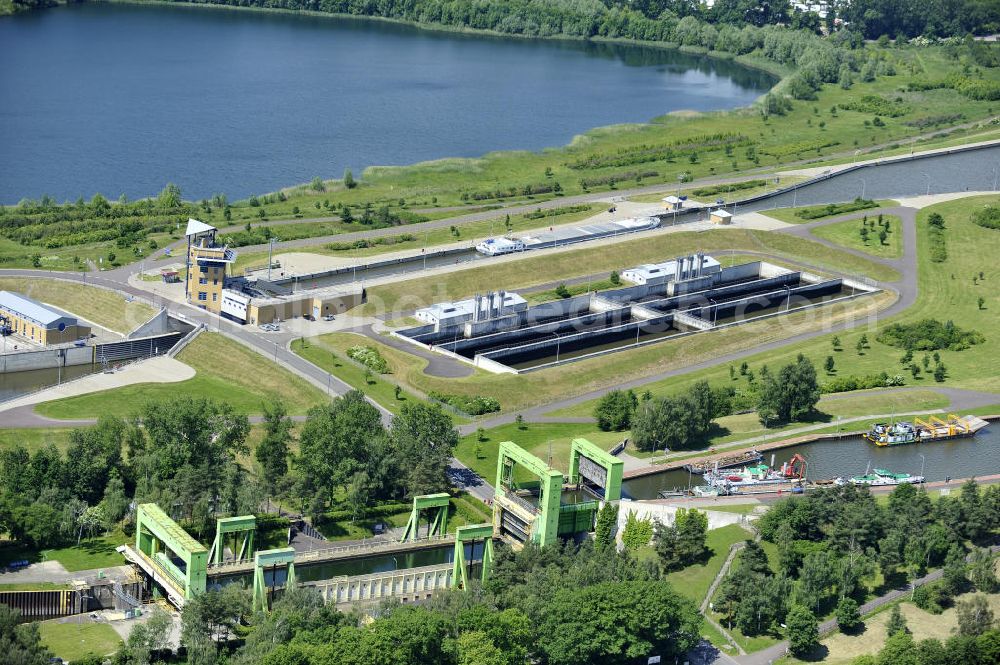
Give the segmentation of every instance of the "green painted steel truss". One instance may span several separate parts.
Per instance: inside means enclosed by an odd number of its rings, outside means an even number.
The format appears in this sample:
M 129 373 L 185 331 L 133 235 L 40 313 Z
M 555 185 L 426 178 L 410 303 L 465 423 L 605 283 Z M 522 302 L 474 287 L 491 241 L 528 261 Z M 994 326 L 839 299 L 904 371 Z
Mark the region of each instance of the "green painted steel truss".
M 438 493 L 427 495 L 421 495 L 413 497 L 413 504 L 410 517 L 400 541 L 402 542 L 419 540 L 422 517 L 426 513 L 430 513 L 427 537 L 438 536 L 444 536 L 447 532 L 447 522 L 450 499 L 449 493 Z

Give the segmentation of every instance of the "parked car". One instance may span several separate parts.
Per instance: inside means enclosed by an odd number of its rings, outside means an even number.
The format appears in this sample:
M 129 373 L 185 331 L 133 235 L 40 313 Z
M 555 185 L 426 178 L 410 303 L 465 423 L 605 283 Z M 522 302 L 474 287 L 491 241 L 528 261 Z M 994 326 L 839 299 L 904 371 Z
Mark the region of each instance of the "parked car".
M 325 321 L 333 321 L 335 320 L 335 316 L 331 314 L 328 314 L 323 317 L 324 322 Z

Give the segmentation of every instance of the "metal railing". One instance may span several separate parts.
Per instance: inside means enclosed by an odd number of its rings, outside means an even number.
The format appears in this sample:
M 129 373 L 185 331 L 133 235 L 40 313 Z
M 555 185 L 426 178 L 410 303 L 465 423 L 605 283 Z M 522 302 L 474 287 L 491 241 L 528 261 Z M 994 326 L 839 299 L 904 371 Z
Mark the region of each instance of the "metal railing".
M 295 556 L 295 563 L 299 564 L 331 558 L 335 558 L 339 555 L 364 554 L 405 550 L 438 544 L 454 543 L 455 538 L 454 534 L 447 534 L 422 538 L 418 540 L 403 543 L 391 540 L 373 540 L 333 547 L 313 550 L 306 552 L 297 552 Z M 229 570 L 239 570 L 253 564 L 254 559 L 250 558 L 220 563 L 209 563 L 207 569 L 212 572 L 223 573 Z

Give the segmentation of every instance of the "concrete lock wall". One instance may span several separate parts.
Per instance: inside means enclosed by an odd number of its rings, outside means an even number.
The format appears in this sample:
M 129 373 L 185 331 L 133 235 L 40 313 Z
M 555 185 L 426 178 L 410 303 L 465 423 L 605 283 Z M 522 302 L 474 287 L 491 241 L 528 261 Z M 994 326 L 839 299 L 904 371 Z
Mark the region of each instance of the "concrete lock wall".
M 10 353 L 0 355 L 0 373 L 15 372 L 57 368 L 63 366 L 90 364 L 94 362 L 94 347 L 69 347 L 58 349 L 48 349 Z
M 628 308 L 620 308 L 613 311 L 591 313 L 575 318 L 558 320 L 512 331 L 497 333 L 496 340 L 491 340 L 492 334 L 470 339 L 459 338 L 454 349 L 459 352 L 467 348 L 488 346 L 492 343 L 514 346 L 522 339 L 540 334 L 557 333 L 572 334 L 578 332 L 587 332 L 577 328 L 598 325 L 608 325 L 621 321 L 624 316 L 628 314 Z M 452 349 L 453 344 L 447 343 L 447 348 Z
M 138 327 L 126 336 L 126 339 L 131 339 L 163 334 L 175 331 L 170 318 L 165 307 L 156 314 L 152 316 L 149 320 Z
M 453 563 L 447 563 L 362 576 L 345 577 L 317 583 L 315 587 L 327 603 L 343 606 L 358 603 L 374 603 L 385 598 L 397 598 L 405 602 L 412 602 L 429 598 L 435 591 L 452 587 Z
M 667 526 L 672 525 L 675 521 L 677 510 L 684 507 L 622 499 L 619 505 L 619 510 L 617 526 L 619 542 L 630 512 L 634 513 L 639 520 L 651 519 L 657 521 Z M 733 524 L 749 524 L 747 516 L 739 514 L 711 510 L 711 507 L 698 507 L 697 510 L 704 512 L 708 520 L 708 529 L 712 530 Z

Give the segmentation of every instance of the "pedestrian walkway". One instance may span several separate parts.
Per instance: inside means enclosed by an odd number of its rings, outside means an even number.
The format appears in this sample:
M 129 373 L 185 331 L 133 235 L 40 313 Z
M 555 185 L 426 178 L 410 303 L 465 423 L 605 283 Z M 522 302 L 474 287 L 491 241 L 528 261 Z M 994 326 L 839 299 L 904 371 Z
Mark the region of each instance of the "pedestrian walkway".
M 97 373 L 85 376 L 24 396 L 0 403 L 0 413 L 21 407 L 32 406 L 42 403 L 142 383 L 172 383 L 186 380 L 195 377 L 195 370 L 182 362 L 166 356 L 160 356 L 126 364 L 117 371 Z

